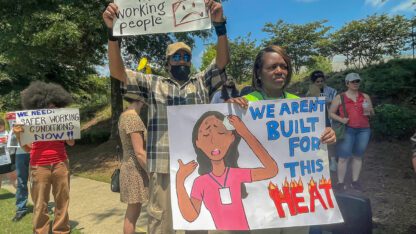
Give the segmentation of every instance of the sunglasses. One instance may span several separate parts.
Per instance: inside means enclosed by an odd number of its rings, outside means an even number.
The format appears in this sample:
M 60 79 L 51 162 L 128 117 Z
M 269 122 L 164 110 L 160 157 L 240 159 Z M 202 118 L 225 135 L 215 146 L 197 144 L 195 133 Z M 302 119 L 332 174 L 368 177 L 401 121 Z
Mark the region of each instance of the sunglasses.
M 360 83 L 360 80 L 352 80 L 354 81 L 350 81 L 350 83 L 356 84 Z
M 181 61 L 181 57 L 182 58 L 184 62 L 190 62 L 191 60 L 191 56 L 188 54 L 187 53 L 183 54 L 183 55 L 182 57 L 180 53 L 176 53 L 172 55 L 171 60 L 175 62 L 179 62 Z

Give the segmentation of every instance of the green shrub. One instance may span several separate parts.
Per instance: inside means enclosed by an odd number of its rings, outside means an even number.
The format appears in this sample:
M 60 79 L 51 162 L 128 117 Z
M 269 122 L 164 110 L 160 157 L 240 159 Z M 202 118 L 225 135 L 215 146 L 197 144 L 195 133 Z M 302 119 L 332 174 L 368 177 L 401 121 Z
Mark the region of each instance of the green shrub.
M 111 134 L 110 131 L 110 129 L 104 128 L 105 129 L 96 128 L 87 130 L 81 132 L 81 139 L 76 142 L 79 144 L 99 144 L 107 141 L 109 138 Z
M 400 139 L 407 138 L 412 134 L 413 134 L 416 128 L 416 111 L 413 110 L 406 107 L 389 104 L 383 104 L 376 107 L 375 108 L 376 115 L 372 118 L 371 123 L 371 127 L 373 131 L 374 137 L 377 139 L 389 139 L 396 138 Z

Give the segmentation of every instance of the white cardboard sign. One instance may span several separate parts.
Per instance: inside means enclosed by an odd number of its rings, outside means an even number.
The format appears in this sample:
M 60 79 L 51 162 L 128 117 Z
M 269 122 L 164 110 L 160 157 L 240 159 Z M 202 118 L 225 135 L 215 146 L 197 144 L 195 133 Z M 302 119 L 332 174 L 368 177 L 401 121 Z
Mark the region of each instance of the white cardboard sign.
M 76 139 L 80 139 L 80 120 L 79 109 L 71 108 L 62 108 L 60 109 L 44 109 L 34 110 L 16 111 L 16 123 L 24 125 L 24 131 L 21 137 L 21 141 L 22 145 L 29 144 L 33 142 L 40 141 L 70 140 Z
M 211 21 L 209 11 L 204 2 L 204 0 L 115 0 L 115 3 L 118 7 L 119 11 L 116 15 L 116 19 L 113 26 L 113 35 L 118 36 L 138 35 L 190 31 L 209 29 L 211 28 Z
M 185 230 L 249 230 L 327 224 L 343 222 L 331 185 L 327 147 L 320 143 L 320 137 L 325 127 L 325 98 L 306 98 L 286 100 L 252 102 L 246 111 L 234 104 L 224 104 L 169 106 L 168 111 L 171 193 L 173 220 L 174 229 Z

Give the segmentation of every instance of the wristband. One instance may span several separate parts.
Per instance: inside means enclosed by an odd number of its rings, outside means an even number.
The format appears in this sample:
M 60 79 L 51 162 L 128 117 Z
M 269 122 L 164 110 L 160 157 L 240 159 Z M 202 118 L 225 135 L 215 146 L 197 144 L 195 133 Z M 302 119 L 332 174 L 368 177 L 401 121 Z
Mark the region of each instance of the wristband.
M 110 41 L 118 41 L 120 43 L 122 38 L 121 37 L 117 37 L 113 36 L 113 30 L 110 28 L 108 28 L 107 33 L 109 42 Z
M 222 21 L 224 22 L 213 22 L 213 25 L 215 29 L 215 31 L 218 37 L 221 36 L 226 35 L 227 31 L 226 28 L 225 24 L 226 26 L 226 21 Z

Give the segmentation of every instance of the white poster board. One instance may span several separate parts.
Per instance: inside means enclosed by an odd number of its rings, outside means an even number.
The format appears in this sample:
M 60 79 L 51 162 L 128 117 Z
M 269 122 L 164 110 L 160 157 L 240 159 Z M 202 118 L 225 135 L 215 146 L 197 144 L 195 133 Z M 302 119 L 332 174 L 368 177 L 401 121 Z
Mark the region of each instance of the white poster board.
M 191 31 L 209 29 L 211 28 L 211 21 L 209 11 L 204 2 L 204 0 L 116 0 L 114 1 L 120 11 L 116 15 L 116 19 L 113 26 L 113 36 L 119 36 L 137 35 Z
M 7 112 L 6 115 L 6 120 L 8 121 L 10 129 L 7 142 L 7 148 L 11 149 L 15 148 L 19 148 L 20 146 L 16 137 L 14 133 L 13 132 L 13 127 L 16 121 L 16 113 L 14 112 Z
M 249 230 L 338 223 L 343 221 L 331 187 L 327 149 L 326 145 L 321 144 L 319 139 L 325 127 L 325 98 L 308 98 L 301 99 L 253 102 L 246 111 L 236 105 L 222 104 L 174 106 L 168 108 L 168 118 L 171 184 L 171 197 L 174 229 L 185 230 Z M 248 196 L 244 197 L 244 192 L 240 185 L 244 184 Z
M 16 111 L 16 123 L 24 125 L 24 131 L 21 137 L 21 144 L 29 144 L 33 142 L 40 141 L 70 140 L 76 139 L 80 139 L 80 120 L 79 109 L 71 108 L 62 108 L 60 109 L 46 109 L 34 110 Z

